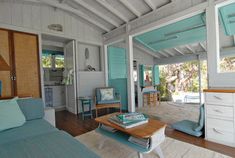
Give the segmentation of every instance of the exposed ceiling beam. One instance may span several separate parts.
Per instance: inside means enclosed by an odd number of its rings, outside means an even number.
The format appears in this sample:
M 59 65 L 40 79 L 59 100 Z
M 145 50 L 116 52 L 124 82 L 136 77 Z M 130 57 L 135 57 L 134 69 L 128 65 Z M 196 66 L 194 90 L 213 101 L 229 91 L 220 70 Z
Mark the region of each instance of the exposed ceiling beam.
M 185 54 L 177 48 L 174 48 L 174 50 L 183 55 Z
M 74 2 L 75 2 L 83 7 L 96 15 L 107 22 L 115 26 L 115 27 L 119 27 L 120 25 L 120 24 L 111 18 L 101 12 L 97 9 L 93 7 L 92 6 L 92 5 L 87 4 L 85 1 L 81 0 L 74 0 Z
M 157 51 L 158 53 L 165 57 L 169 57 L 170 56 L 165 53 L 161 51 Z
M 121 3 L 134 14 L 138 17 L 142 16 L 141 15 L 141 11 L 140 13 L 136 8 L 135 9 L 133 5 L 126 0 L 120 0 Z
M 118 17 L 122 20 L 126 22 L 127 22 L 130 20 L 119 11 L 106 1 L 102 0 L 96 0 L 97 2 L 112 13 Z
M 189 45 L 186 45 L 186 47 L 190 52 L 194 54 L 195 53 L 196 53 L 194 49 Z
M 199 44 L 204 51 L 206 52 L 207 51 L 205 46 L 200 42 L 199 43 Z
M 150 49 L 147 49 L 143 46 L 137 43 L 133 42 L 134 47 L 135 47 L 144 52 L 150 55 L 159 59 L 161 58 L 158 54 L 154 52 L 149 50 Z
M 162 51 L 165 52 L 170 55 L 173 56 L 175 56 L 175 54 L 171 52 L 170 51 L 165 49 L 165 50 Z
M 82 12 L 78 10 L 63 4 L 61 4 L 57 2 L 50 0 L 38 0 L 43 3 L 51 6 L 54 7 L 61 9 L 74 14 L 82 18 L 92 24 L 98 27 L 107 32 L 111 31 L 110 30 L 109 28 L 95 20 L 91 18 Z
M 153 10 L 157 9 L 156 8 L 156 7 L 152 1 L 153 0 L 144 0 L 147 5 Z

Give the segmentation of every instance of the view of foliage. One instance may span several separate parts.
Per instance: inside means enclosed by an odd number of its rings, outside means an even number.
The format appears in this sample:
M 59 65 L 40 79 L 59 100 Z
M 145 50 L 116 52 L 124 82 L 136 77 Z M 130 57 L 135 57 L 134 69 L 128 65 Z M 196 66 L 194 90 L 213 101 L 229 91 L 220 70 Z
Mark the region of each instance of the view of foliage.
M 222 60 L 220 62 L 220 72 L 234 72 L 235 70 L 235 57 L 224 57 L 226 58 L 222 58 Z
M 164 100 L 171 100 L 172 98 L 171 94 L 177 94 L 180 92 L 198 92 L 199 90 L 199 84 L 198 79 L 199 81 L 198 69 L 198 65 L 197 61 L 192 61 L 190 62 L 182 63 L 166 65 L 160 66 L 160 83 L 161 83 L 159 88 L 161 92 L 163 101 Z M 207 88 L 207 65 L 206 61 L 202 61 L 204 62 L 201 62 L 201 77 L 202 89 L 200 90 Z
M 51 68 L 53 63 L 52 61 L 55 60 L 55 68 L 64 68 L 64 56 L 60 55 L 55 55 L 54 59 L 52 56 L 53 55 L 42 55 L 42 63 L 44 68 Z
M 48 68 L 52 67 L 52 60 L 51 55 L 42 55 L 42 64 L 44 68 Z

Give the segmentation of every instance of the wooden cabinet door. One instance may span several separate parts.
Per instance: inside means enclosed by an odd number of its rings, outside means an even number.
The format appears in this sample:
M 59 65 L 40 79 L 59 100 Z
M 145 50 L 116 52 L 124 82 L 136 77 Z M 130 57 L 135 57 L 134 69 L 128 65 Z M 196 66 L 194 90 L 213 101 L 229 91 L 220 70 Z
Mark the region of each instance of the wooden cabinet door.
M 15 70 L 16 80 L 16 85 L 15 87 L 17 96 L 26 96 L 37 97 L 35 98 L 41 97 L 40 74 L 39 63 L 38 42 L 38 37 L 35 35 L 17 32 L 13 32 L 14 53 Z
M 7 64 L 10 68 L 11 69 L 12 69 L 11 59 L 10 42 L 9 37 L 10 39 L 9 32 L 10 31 L 0 29 L 0 54 L 2 57 L 2 58 Z M 2 71 L 0 69 L 0 79 L 2 82 L 2 96 L 0 97 L 10 97 L 14 96 L 13 87 L 11 78 L 12 74 L 11 70 L 6 70 Z

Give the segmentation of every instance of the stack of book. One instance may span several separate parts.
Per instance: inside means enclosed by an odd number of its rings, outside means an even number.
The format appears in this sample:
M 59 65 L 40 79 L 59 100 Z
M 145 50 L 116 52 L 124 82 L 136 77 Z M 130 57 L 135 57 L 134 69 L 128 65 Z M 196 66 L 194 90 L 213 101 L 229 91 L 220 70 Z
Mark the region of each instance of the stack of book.
M 133 143 L 141 147 L 148 149 L 150 146 L 150 139 L 137 138 L 132 136 L 130 136 L 128 140 L 128 141 Z
M 125 114 L 120 114 L 113 116 L 109 118 L 109 121 L 117 125 L 126 129 L 129 128 L 136 127 L 136 126 L 144 124 L 148 122 L 148 118 L 144 115 L 140 113 L 123 113 Z

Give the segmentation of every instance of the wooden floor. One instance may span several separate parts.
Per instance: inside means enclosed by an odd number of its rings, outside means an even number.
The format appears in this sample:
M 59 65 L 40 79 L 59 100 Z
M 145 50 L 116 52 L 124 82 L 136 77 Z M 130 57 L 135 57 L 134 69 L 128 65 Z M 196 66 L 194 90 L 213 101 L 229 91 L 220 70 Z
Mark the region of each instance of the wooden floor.
M 93 120 L 95 119 L 90 119 L 88 118 L 84 120 L 81 119 L 81 116 L 77 116 L 73 114 L 66 111 L 59 111 L 61 112 L 56 112 L 56 124 L 57 128 L 58 128 L 65 131 L 69 133 L 73 136 L 77 136 L 93 130 L 99 125 Z M 169 137 L 192 144 L 202 147 L 228 155 L 232 157 L 235 157 L 235 148 L 230 147 L 210 142 L 202 138 L 198 138 L 194 137 L 188 135 L 174 130 L 167 126 L 166 131 L 166 135 Z

